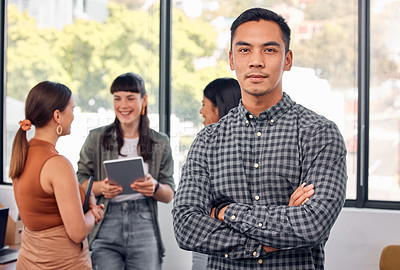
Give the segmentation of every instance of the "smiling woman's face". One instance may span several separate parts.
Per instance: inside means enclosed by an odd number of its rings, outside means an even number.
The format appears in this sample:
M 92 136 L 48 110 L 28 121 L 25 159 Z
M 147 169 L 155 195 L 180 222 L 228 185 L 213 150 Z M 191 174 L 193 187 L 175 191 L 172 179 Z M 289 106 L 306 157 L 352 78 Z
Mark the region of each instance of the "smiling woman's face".
M 144 105 L 145 99 L 141 99 L 141 94 L 127 91 L 119 91 L 113 93 L 114 99 L 114 108 L 116 116 L 120 122 L 127 125 L 132 124 L 136 121 L 140 121 L 140 117 L 142 109 L 142 106 L 146 106 Z
M 208 98 L 203 95 L 202 106 L 200 113 L 203 117 L 204 120 L 203 123 L 205 126 L 211 124 L 211 123 L 215 123 L 219 121 L 219 118 L 218 107 L 213 104 Z

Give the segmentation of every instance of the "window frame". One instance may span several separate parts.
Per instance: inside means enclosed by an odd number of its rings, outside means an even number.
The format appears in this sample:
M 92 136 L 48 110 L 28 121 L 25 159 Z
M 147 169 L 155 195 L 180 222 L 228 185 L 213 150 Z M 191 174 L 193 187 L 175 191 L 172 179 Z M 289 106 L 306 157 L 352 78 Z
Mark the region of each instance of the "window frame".
M 5 56 L 6 34 L 5 30 L 6 22 L 6 7 L 7 1 L 1 1 L 0 6 L 0 65 L 0 89 L 1 93 L 0 100 L 1 117 L 0 122 L 2 127 L 2 131 L 0 135 L 1 141 L 2 143 L 0 147 L 2 154 L 0 159 L 1 163 L 1 167 L 0 170 L 2 178 L 0 180 L 0 184 L 12 185 L 4 182 L 4 178 L 5 178 L 4 174 L 5 172 L 4 167 L 6 156 L 4 145 L 6 144 L 5 139 L 4 133 L 5 129 L 5 120 L 3 116 L 5 115 L 5 102 L 6 98 L 5 83 L 5 70 L 6 66 L 5 63 L 6 59 Z

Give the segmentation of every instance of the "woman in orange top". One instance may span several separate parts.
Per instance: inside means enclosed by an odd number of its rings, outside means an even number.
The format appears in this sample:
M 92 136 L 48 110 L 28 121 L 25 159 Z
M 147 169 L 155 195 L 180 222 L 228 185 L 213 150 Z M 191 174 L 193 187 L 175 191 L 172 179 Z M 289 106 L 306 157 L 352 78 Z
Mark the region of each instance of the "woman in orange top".
M 20 128 L 15 136 L 13 144 L 9 176 L 13 181 L 14 193 L 20 216 L 24 226 L 20 251 L 16 269 L 92 269 L 87 243 L 87 236 L 97 222 L 103 218 L 102 206 L 97 206 L 92 194 L 90 205 L 90 211 L 84 213 L 82 208 L 84 197 L 84 190 L 77 181 L 75 172 L 70 162 L 64 157 L 58 153 L 55 148 L 58 138 L 69 134 L 73 116 L 74 103 L 70 89 L 59 83 L 44 81 L 32 88 L 28 95 L 25 106 L 26 119 L 20 122 Z M 35 125 L 35 135 L 28 143 L 26 133 L 30 129 L 31 125 Z

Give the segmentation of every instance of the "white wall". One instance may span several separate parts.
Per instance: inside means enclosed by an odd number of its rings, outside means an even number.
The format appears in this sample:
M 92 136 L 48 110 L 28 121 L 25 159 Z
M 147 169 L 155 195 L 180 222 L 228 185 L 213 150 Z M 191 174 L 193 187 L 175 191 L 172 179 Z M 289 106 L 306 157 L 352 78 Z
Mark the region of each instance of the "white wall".
M 326 246 L 326 270 L 356 270 L 360 269 L 365 270 L 375 270 L 379 269 L 379 259 L 382 249 L 387 245 L 400 245 L 400 211 L 388 210 L 358 209 L 356 208 L 344 208 L 341 213 L 331 232 L 331 234 Z M 164 243 L 166 247 L 166 256 L 164 259 L 163 270 L 189 270 L 191 266 L 191 252 L 181 250 L 177 245 L 173 234 L 172 219 L 171 212 L 172 206 L 172 202 L 168 204 L 159 203 L 159 217 Z M 4 205 L 15 210 L 14 199 L 11 187 L 0 186 L 0 202 Z
M 158 203 L 159 220 L 161 229 L 162 237 L 166 251 L 163 264 L 163 270 L 190 270 L 192 262 L 191 252 L 180 249 L 177 244 L 173 232 L 172 215 L 171 213 L 173 201 L 168 204 L 162 203 Z
M 387 245 L 400 245 L 400 211 L 390 210 L 378 210 L 351 208 L 344 208 L 341 213 L 331 232 L 331 235 L 326 246 L 326 270 L 356 270 L 360 269 L 365 270 L 375 270 L 379 269 L 379 260 L 382 249 Z

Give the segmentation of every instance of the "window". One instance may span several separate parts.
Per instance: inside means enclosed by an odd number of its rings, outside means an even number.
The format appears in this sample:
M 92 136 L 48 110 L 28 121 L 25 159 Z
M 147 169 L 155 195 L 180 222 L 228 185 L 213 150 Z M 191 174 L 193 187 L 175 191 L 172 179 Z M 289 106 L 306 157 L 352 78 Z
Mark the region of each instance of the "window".
M 369 108 L 370 112 L 369 123 L 369 158 L 368 181 L 368 198 L 372 200 L 383 201 L 400 201 L 400 84 L 400 27 L 398 23 L 398 13 L 400 10 L 400 1 L 375 0 L 371 2 L 371 32 L 370 63 L 371 68 L 370 77 L 370 99 Z
M 400 0 L 347 1 L 343 0 L 303 0 L 297 1 L 263 0 L 236 1 L 228 0 L 176 0 L 172 1 L 118 0 L 43 0 L 9 0 L 7 7 L 7 24 L 5 105 L 4 158 L 3 182 L 9 182 L 7 171 L 12 140 L 23 114 L 23 104 L 26 94 L 33 85 L 42 80 L 60 81 L 72 89 L 78 108 L 71 135 L 64 138 L 66 147 L 60 151 L 76 164 L 80 147 L 90 129 L 114 120 L 108 87 L 118 74 L 129 71 L 137 72 L 144 77 L 149 94 L 151 121 L 152 127 L 169 133 L 175 162 L 175 178 L 178 185 L 180 171 L 191 143 L 203 124 L 199 113 L 203 88 L 216 77 L 234 77 L 228 66 L 228 56 L 231 22 L 245 9 L 256 6 L 268 7 L 285 17 L 292 30 L 291 48 L 294 53 L 293 69 L 283 75 L 284 90 L 297 102 L 331 119 L 338 125 L 346 142 L 348 171 L 347 206 L 387 208 L 399 209 L 400 203 L 400 150 L 399 145 L 400 109 L 400 28 L 395 18 L 400 8 Z M 160 54 L 160 48 L 171 42 L 170 59 Z M 171 29 L 159 21 L 164 13 L 171 17 Z M 170 127 L 165 129 L 162 123 L 166 112 Z M 170 68 L 170 73 L 163 71 Z
M 107 1 L 95 1 L 33 0 L 25 1 L 9 0 L 7 7 L 6 94 L 5 135 L 6 155 L 3 176 L 4 182 L 10 182 L 7 176 L 13 138 L 19 126 L 18 122 L 24 119 L 24 101 L 29 90 L 40 81 L 47 80 L 56 81 L 66 85 L 73 91 L 76 107 L 71 136 L 61 137 L 56 149 L 64 155 L 76 166 L 80 149 L 90 129 L 113 122 L 115 117 L 112 106 L 112 96 L 108 90 L 115 77 L 126 72 L 134 72 L 140 74 L 145 81 L 148 94 L 150 120 L 152 128 L 158 129 L 158 96 L 159 2 L 155 1 L 125 1 L 121 0 Z M 33 135 L 33 131 L 28 131 L 28 137 Z
M 229 1 L 174 1 L 173 8 L 172 38 L 179 37 L 181 42 L 173 42 L 172 51 L 172 122 L 176 125 L 171 130 L 179 137 L 180 153 L 174 160 L 182 165 L 188 149 L 196 134 L 203 126 L 199 113 L 203 89 L 210 81 L 218 77 L 236 77 L 229 69 L 228 56 L 230 37 L 230 26 L 237 15 L 246 9 L 255 6 L 267 7 L 282 15 L 287 21 L 292 30 L 291 48 L 294 52 L 294 64 L 291 71 L 284 73 L 283 87 L 293 100 L 333 120 L 339 127 L 346 141 L 348 152 L 348 172 L 349 176 L 347 198 L 356 199 L 357 173 L 357 90 L 357 4 L 353 1 L 297 1 L 299 4 L 287 4 L 281 1 L 262 1 L 249 1 L 234 5 Z

